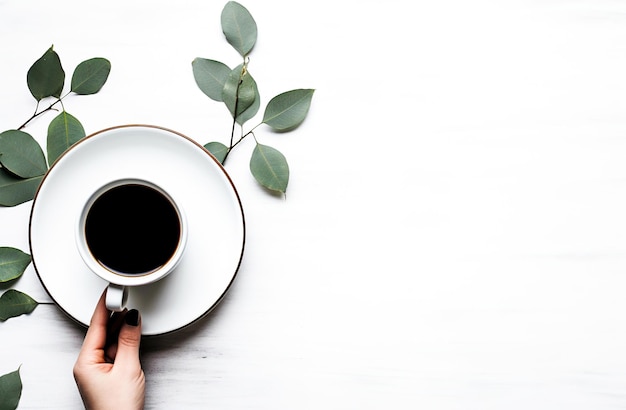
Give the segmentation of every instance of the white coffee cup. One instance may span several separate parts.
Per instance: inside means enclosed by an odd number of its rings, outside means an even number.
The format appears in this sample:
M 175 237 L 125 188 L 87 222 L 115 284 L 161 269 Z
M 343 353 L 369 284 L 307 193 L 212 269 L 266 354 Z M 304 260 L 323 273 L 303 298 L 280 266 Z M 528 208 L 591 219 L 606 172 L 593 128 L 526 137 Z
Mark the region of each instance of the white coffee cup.
M 76 241 L 79 252 L 84 262 L 91 271 L 109 283 L 106 299 L 107 309 L 114 311 L 123 311 L 127 300 L 128 287 L 147 285 L 161 279 L 173 271 L 180 261 L 185 249 L 188 228 L 183 210 L 170 194 L 155 184 L 145 180 L 131 178 L 112 181 L 98 188 L 85 203 L 78 219 L 76 233 Z

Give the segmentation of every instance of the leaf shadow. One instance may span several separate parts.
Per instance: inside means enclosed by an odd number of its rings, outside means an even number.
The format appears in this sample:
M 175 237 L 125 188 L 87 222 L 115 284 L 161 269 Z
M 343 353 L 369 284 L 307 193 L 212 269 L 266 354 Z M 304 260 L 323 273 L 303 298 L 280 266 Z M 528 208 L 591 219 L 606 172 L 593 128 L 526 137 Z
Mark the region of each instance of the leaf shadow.
M 269 189 L 259 184 L 257 184 L 261 190 L 265 192 L 268 195 L 277 199 L 282 199 L 286 200 L 287 196 L 287 194 L 279 191 Z
M 18 277 L 8 281 L 0 283 L 0 290 L 4 291 L 9 289 L 13 287 L 18 281 L 20 277 Z

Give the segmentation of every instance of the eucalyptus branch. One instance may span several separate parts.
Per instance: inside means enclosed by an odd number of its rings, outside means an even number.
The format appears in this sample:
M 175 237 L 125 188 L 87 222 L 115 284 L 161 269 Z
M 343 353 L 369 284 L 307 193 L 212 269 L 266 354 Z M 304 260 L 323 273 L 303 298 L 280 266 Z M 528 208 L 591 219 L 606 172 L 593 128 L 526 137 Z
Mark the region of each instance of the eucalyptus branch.
M 232 123 L 230 139 L 229 150 L 229 152 L 233 145 L 233 144 L 235 129 L 237 121 L 236 120 L 237 116 L 237 112 L 239 105 L 239 93 L 241 85 L 243 81 L 242 75 L 241 74 L 235 90 L 235 100 L 233 112 L 233 119 Z M 225 156 L 224 161 L 226 158 Z
M 233 139 L 231 134 L 231 142 L 226 154 L 223 160 L 222 159 L 222 163 L 223 165 L 229 153 L 240 143 L 244 140 L 247 136 L 252 135 L 256 142 L 256 137 L 254 133 L 254 130 L 258 127 L 264 123 L 259 123 L 254 127 L 244 134 L 242 128 L 242 134 L 239 139 L 235 142 L 233 144 Z M 234 131 L 233 129 L 233 133 L 234 135 Z
M 219 61 L 198 57 L 192 61 L 193 75 L 200 90 L 212 100 L 225 103 L 233 118 L 230 138 L 227 145 L 217 141 L 209 142 L 203 146 L 220 162 L 224 164 L 231 151 L 249 135 L 253 135 L 256 140 L 254 132 L 259 125 L 264 124 L 277 131 L 283 132 L 290 131 L 298 126 L 307 115 L 314 89 L 296 89 L 279 94 L 270 100 L 265 109 L 262 122 L 246 133 L 243 129 L 244 123 L 254 117 L 260 109 L 260 97 L 256 82 L 248 70 L 249 56 L 257 40 L 257 25 L 249 11 L 236 1 L 229 1 L 223 9 L 221 19 L 222 30 L 228 42 L 243 58 L 243 63 L 233 69 Z M 289 168 L 285 157 L 276 149 L 257 142 L 250 160 L 250 170 L 256 181 L 269 190 L 285 193 L 289 177 Z M 241 136 L 236 140 L 235 129 L 238 123 L 241 128 Z
M 231 132 L 230 139 L 230 143 L 228 148 L 221 162 L 224 164 L 234 146 L 233 144 L 235 129 L 237 121 L 236 122 L 237 115 L 236 115 L 238 107 L 239 101 L 238 95 L 240 86 L 242 82 L 241 78 L 236 89 L 235 98 L 234 111 Z
M 250 60 L 244 57 L 244 59 L 239 77 L 235 91 L 235 100 L 233 112 L 233 118 L 231 130 L 230 141 L 229 146 L 221 162 L 224 164 L 229 154 L 236 144 L 237 145 L 243 137 L 242 136 L 237 143 L 233 144 L 236 125 L 237 123 L 238 112 L 240 99 L 239 98 L 239 94 L 243 79 L 247 72 L 247 65 Z
M 232 149 L 236 125 L 236 117 L 233 117 L 231 132 L 230 139 L 229 150 Z M 237 107 L 237 100 L 235 104 L 235 110 Z
M 255 137 L 254 130 L 259 126 L 263 124 L 261 123 L 259 123 L 245 134 L 244 135 L 242 131 L 242 135 L 239 140 L 237 140 L 233 145 L 231 142 L 231 146 L 229 149 L 231 150 L 241 142 L 243 141 L 243 139 L 250 135 L 254 135 L 253 136 L 256 141 L 256 135 Z
M 233 144 L 232 145 L 229 149 L 229 151 L 233 149 L 241 142 L 242 142 L 244 138 L 251 134 L 254 135 L 250 130 L 249 132 L 244 135 L 243 135 Z
M 83 61 L 75 68 L 71 78 L 70 90 L 62 96 L 66 77 L 58 55 L 51 46 L 29 69 L 27 75 L 27 87 L 36 101 L 35 112 L 16 130 L 12 129 L 0 133 L 0 176 L 2 180 L 0 184 L 0 206 L 15 206 L 33 199 L 41 181 L 52 163 L 64 152 L 86 135 L 81 122 L 65 110 L 64 99 L 71 94 L 88 95 L 97 93 L 106 82 L 111 68 L 110 62 L 103 58 L 98 57 Z M 31 312 L 39 305 L 53 305 L 53 302 L 38 302 L 28 295 L 15 289 L 9 289 L 0 295 L 0 322 Z M 31 255 L 12 247 L 0 247 L 0 285 L 9 284 L 21 277 L 32 260 Z M 46 138 L 47 144 L 46 153 L 34 137 L 22 130 L 34 119 L 51 110 L 55 110 L 60 103 L 62 112 L 49 123 Z M 46 108 L 41 109 L 41 102 L 45 99 L 53 100 Z M 19 397 L 21 386 L 13 392 Z M 3 390 L 0 382 L 0 391 Z
M 42 111 L 37 112 L 37 111 L 39 107 L 39 100 L 37 103 L 34 114 L 18 128 L 17 129 L 17 130 L 21 130 L 26 127 L 26 125 L 30 123 L 33 120 L 44 113 L 54 109 L 54 106 L 61 102 L 61 100 L 67 96 L 67 94 L 64 96 L 59 98 L 48 106 L 47 108 L 42 110 Z

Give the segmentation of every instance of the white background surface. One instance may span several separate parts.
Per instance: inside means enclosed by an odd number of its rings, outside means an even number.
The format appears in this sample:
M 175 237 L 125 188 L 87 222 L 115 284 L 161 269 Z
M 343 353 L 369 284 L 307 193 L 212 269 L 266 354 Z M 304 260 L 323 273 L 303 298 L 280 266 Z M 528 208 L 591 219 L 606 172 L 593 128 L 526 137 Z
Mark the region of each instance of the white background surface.
M 248 232 L 244 262 L 232 290 L 217 310 L 192 328 L 165 337 L 143 340 L 142 359 L 148 381 L 147 408 L 282 409 L 610 409 L 626 407 L 626 160 L 626 3 L 614 0 L 341 1 L 302 2 L 270 0 L 244 3 L 257 21 L 260 35 L 249 66 L 265 103 L 276 94 L 294 88 L 316 88 L 308 119 L 294 132 L 282 135 L 259 128 L 258 141 L 280 149 L 290 162 L 291 178 L 286 201 L 270 196 L 257 186 L 247 170 L 253 140 L 240 145 L 226 163 L 244 203 Z M 226 141 L 231 126 L 227 110 L 198 91 L 191 72 L 192 58 L 205 57 L 236 65 L 240 58 L 222 37 L 219 18 L 223 3 L 203 1 L 110 1 L 101 3 L 0 0 L 1 129 L 15 128 L 28 118 L 35 106 L 24 81 L 29 66 L 53 43 L 69 75 L 78 62 L 100 55 L 114 65 L 107 85 L 95 96 L 66 98 L 66 109 L 81 120 L 88 133 L 123 123 L 151 123 L 175 129 L 203 143 L 214 140 Z M 31 314 L 0 323 L 0 375 L 20 367 L 24 385 L 20 408 L 77 408 L 82 405 L 70 372 L 85 332 L 52 305 L 41 305 Z M 29 204 L 0 210 L 0 245 L 27 249 Z M 31 266 L 14 286 L 41 301 L 49 301 Z M 50 113 L 25 129 L 44 143 Z

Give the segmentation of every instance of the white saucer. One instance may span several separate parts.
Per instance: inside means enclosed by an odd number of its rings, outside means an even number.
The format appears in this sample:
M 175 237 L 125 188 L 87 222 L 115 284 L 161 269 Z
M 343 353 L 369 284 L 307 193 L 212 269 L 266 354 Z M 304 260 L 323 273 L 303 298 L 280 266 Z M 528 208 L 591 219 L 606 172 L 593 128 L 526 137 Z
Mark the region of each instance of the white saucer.
M 163 279 L 153 284 L 130 289 L 127 308 L 137 308 L 141 312 L 143 335 L 154 335 L 172 332 L 188 325 L 210 312 L 222 299 L 236 276 L 243 254 L 245 239 L 245 224 L 242 206 L 234 185 L 221 165 L 200 145 L 179 133 L 158 127 L 141 125 L 131 125 L 107 129 L 86 137 L 65 153 L 50 169 L 43 180 L 33 202 L 30 219 L 30 249 L 35 269 L 45 289 L 58 306 L 72 318 L 87 327 L 96 304 L 107 283 L 89 270 L 79 255 L 75 240 L 76 223 L 85 202 L 94 191 L 106 183 L 117 179 L 136 178 L 153 182 L 174 196 L 184 209 L 189 226 L 187 245 L 182 259 L 176 269 Z

